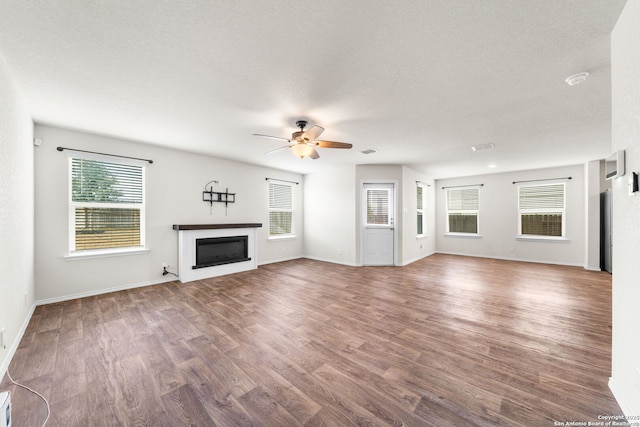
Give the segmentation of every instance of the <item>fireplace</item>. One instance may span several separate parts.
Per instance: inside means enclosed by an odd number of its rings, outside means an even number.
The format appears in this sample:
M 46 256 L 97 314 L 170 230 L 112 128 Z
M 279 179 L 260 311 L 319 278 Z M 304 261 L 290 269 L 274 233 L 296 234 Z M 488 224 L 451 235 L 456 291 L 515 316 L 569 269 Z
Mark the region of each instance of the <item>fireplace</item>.
M 228 274 L 257 269 L 257 230 L 263 225 L 259 223 L 243 223 L 239 224 L 174 224 L 172 228 L 178 232 L 178 262 L 179 280 L 184 283 Z
M 228 236 L 230 237 L 200 238 L 195 239 L 196 251 L 195 264 L 191 267 L 194 269 L 247 261 L 252 260 L 248 255 L 248 236 Z

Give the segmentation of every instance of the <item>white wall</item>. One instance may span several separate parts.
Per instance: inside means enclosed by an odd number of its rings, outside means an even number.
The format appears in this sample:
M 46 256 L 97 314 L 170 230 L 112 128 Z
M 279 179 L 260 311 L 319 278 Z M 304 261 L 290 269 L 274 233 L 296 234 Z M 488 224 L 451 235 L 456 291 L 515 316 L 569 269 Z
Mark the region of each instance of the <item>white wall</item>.
M 34 208 L 33 123 L 3 57 L 0 54 L 0 232 L 2 236 L 0 240 L 0 330 L 4 329 L 4 345 L 0 347 L 0 379 L 2 379 L 32 312 L 34 305 Z
M 305 233 L 304 254 L 308 258 L 356 266 L 356 182 L 354 165 L 333 168 L 320 172 L 306 175 L 304 182 L 304 213 Z
M 402 172 L 403 190 L 401 207 L 402 215 L 402 258 L 401 265 L 406 265 L 432 254 L 436 252 L 435 223 L 435 214 L 436 210 L 435 201 L 435 182 L 426 175 L 416 171 L 407 167 L 402 167 Z M 426 217 L 426 232 L 424 237 L 417 238 L 417 180 L 427 185 L 425 198 L 424 214 Z
M 485 175 L 436 181 L 436 226 L 437 252 L 444 253 L 568 265 L 584 266 L 585 253 L 585 212 L 584 169 L 583 165 Z M 512 182 L 531 180 L 569 177 L 573 178 L 566 181 L 566 236 L 569 241 L 563 242 L 525 241 L 515 239 L 518 231 L 517 204 L 517 186 Z M 480 238 L 445 236 L 446 224 L 446 191 L 441 187 L 482 184 L 479 191 L 479 228 Z
M 128 141 L 47 126 L 37 125 L 34 133 L 45 142 L 35 150 L 35 186 L 36 208 L 35 222 L 36 248 L 36 271 L 35 284 L 37 300 L 46 302 L 78 295 L 88 295 L 108 290 L 151 284 L 175 278 L 171 276 L 162 276 L 162 262 L 168 262 L 174 272 L 177 268 L 177 232 L 172 229 L 172 224 L 235 223 L 256 222 L 264 224 L 258 231 L 258 264 L 301 257 L 303 253 L 303 185 L 301 175 Z M 69 261 L 64 258 L 68 251 L 68 151 L 57 152 L 57 146 L 151 159 L 155 162 L 147 167 L 146 180 L 146 243 L 149 249 L 148 253 L 134 255 Z M 297 181 L 301 184 L 294 187 L 296 239 L 268 240 L 267 184 L 266 177 Z M 202 192 L 206 183 L 214 179 L 219 181 L 216 187 L 236 194 L 236 203 L 228 205 L 228 216 L 222 203 L 215 203 L 212 207 L 202 200 Z
M 626 150 L 626 175 L 613 181 L 613 313 L 612 374 L 610 386 L 625 414 L 629 416 L 640 416 L 640 193 L 632 197 L 628 195 L 627 180 L 631 172 L 640 172 L 640 0 L 629 0 L 624 9 L 612 34 L 612 128 L 613 150 Z

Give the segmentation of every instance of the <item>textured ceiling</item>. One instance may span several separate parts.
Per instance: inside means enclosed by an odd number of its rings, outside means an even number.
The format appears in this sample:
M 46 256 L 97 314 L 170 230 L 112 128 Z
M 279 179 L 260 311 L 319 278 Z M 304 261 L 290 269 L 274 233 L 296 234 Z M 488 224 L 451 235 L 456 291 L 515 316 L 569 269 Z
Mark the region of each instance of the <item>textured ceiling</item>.
M 404 164 L 439 178 L 572 164 L 602 158 L 610 152 L 610 33 L 626 1 L 622 0 L 404 0 L 400 1 L 200 0 L 82 0 L 0 0 L 0 51 L 25 97 L 35 121 L 304 173 L 342 164 Z M 319 149 L 320 160 L 296 159 L 288 148 L 265 155 L 282 142 L 251 136 L 256 133 L 288 137 L 301 117 L 326 128 L 322 138 L 353 143 L 353 150 Z M 572 87 L 563 82 L 567 76 L 584 71 L 591 73 L 586 82 Z M 473 152 L 469 147 L 494 142 L 495 149 Z M 377 152 L 366 156 L 359 151 L 374 148 Z

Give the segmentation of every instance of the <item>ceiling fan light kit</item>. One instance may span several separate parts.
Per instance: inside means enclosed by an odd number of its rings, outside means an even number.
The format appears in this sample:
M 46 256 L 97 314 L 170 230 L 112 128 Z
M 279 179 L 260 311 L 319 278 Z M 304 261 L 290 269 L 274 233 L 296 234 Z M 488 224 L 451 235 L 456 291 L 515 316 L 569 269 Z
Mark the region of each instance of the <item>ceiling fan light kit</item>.
M 290 148 L 294 154 L 302 159 L 308 157 L 315 160 L 320 157 L 315 147 L 326 148 L 335 148 L 348 149 L 352 148 L 352 144 L 334 141 L 316 140 L 324 130 L 322 126 L 315 125 L 305 131 L 304 129 L 308 123 L 306 120 L 298 120 L 295 125 L 301 130 L 292 133 L 291 139 L 261 134 L 252 134 L 256 136 L 273 139 L 286 140 L 289 144 L 270 151 L 271 152 L 277 151 L 282 148 Z

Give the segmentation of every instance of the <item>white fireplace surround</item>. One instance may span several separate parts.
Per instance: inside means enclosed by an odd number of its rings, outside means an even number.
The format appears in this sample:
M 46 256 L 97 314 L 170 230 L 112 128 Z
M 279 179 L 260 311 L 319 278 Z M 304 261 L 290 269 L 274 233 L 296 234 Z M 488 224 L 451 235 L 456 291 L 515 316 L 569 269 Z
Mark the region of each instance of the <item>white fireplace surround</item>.
M 182 283 L 250 270 L 257 268 L 257 252 L 256 243 L 257 227 L 261 227 L 261 224 L 206 224 L 202 225 L 174 225 L 173 229 L 178 231 L 178 259 L 179 279 Z M 248 250 L 248 256 L 251 260 L 193 269 L 196 264 L 196 239 L 207 238 L 228 237 L 247 236 Z

